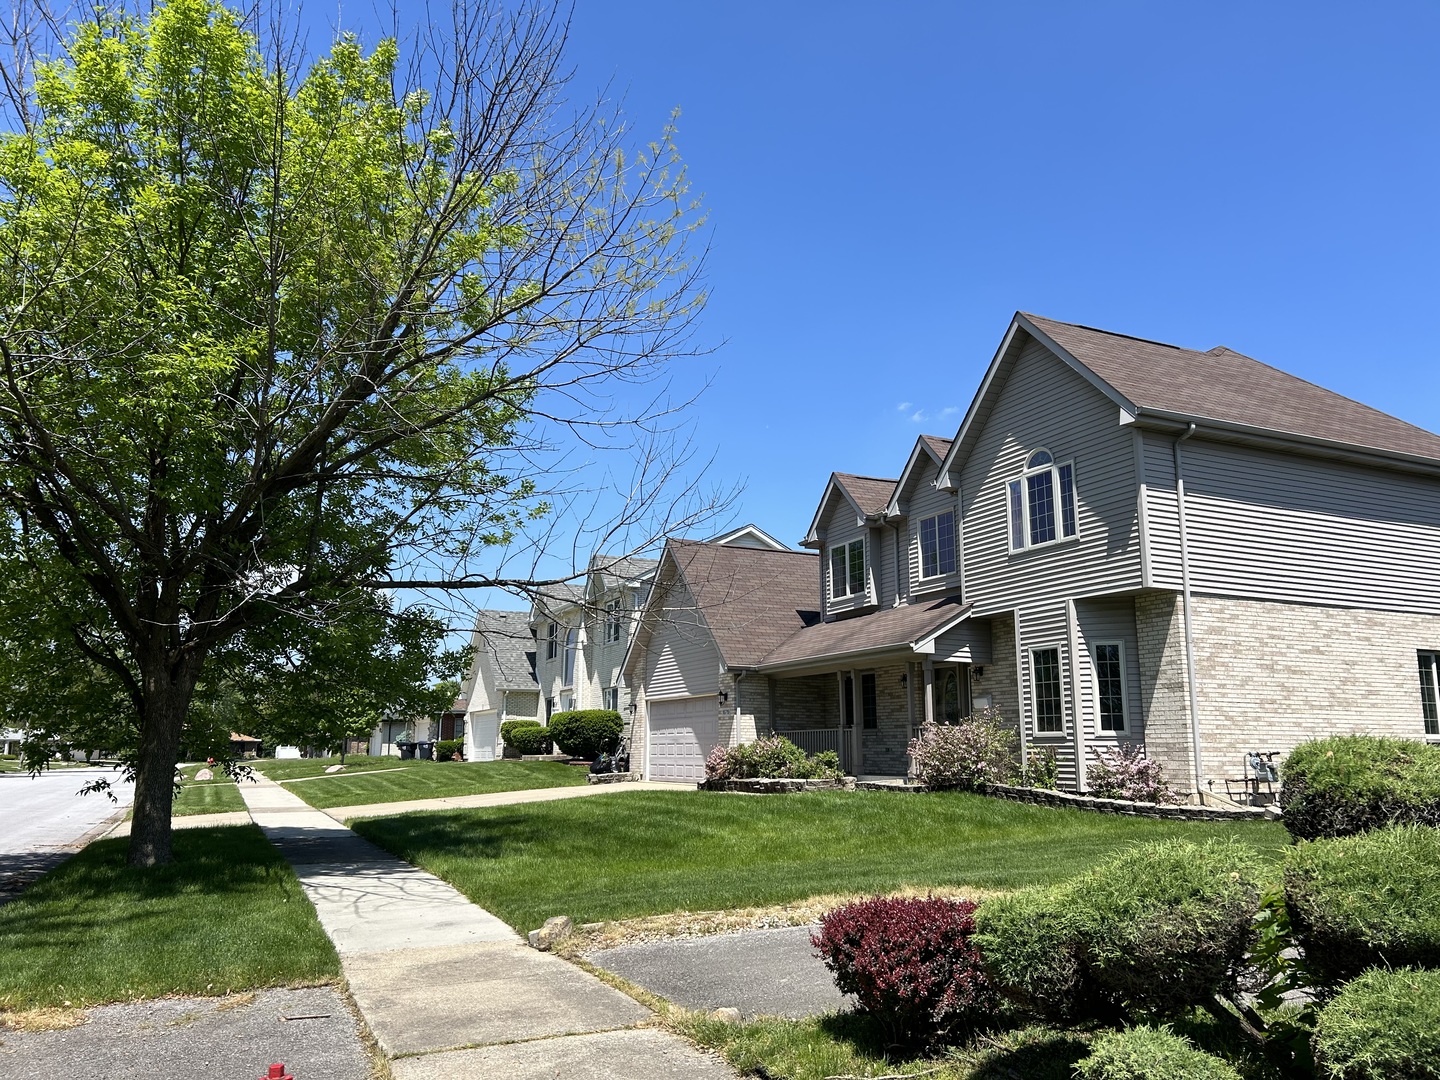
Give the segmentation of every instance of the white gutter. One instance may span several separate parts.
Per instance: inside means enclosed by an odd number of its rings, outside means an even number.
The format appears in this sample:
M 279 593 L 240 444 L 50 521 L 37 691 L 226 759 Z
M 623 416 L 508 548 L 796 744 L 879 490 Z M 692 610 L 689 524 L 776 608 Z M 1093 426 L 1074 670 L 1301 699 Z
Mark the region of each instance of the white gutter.
M 1173 448 L 1181 565 L 1186 662 L 1190 717 L 1193 743 L 1195 792 L 1202 795 L 1204 790 L 1204 774 L 1201 746 L 1201 733 L 1198 712 L 1198 703 L 1192 610 L 1191 580 L 1188 556 L 1187 527 L 1183 465 L 1181 444 L 1195 434 L 1197 425 L 1191 421 L 1186 431 L 1176 439 Z

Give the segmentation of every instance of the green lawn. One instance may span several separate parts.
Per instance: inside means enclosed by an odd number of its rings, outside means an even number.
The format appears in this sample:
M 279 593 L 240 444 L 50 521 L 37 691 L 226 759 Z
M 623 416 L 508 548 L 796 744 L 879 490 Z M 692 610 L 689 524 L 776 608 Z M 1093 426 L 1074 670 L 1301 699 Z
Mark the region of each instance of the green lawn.
M 416 763 L 391 756 L 348 755 L 343 763 L 338 756 L 319 758 L 285 759 L 264 758 L 244 761 L 243 765 L 248 765 L 272 780 L 281 781 L 298 778 L 324 775 L 327 767 L 344 763 L 346 774 L 354 774 L 359 772 L 399 768 Z
M 217 779 L 209 781 L 191 781 L 184 783 L 173 805 L 172 816 L 182 816 L 241 811 L 245 810 L 246 806 L 235 783 L 227 779 Z
M 539 788 L 582 785 L 587 782 L 585 769 L 558 763 L 506 761 L 468 763 L 405 761 L 403 767 L 346 772 L 288 784 L 286 788 L 313 806 L 321 808 L 437 798 Z
M 254 825 L 177 831 L 173 839 L 176 862 L 165 867 L 141 871 L 125 866 L 126 839 L 102 840 L 91 845 L 28 888 L 18 899 L 0 908 L 0 1010 L 72 1004 L 76 1006 L 169 994 L 220 994 L 260 987 L 318 983 L 339 975 L 338 959 L 287 864 Z
M 537 927 L 550 915 L 568 914 L 581 923 L 685 910 L 711 910 L 781 903 L 816 895 L 884 892 L 902 887 L 959 886 L 999 889 L 1063 880 L 1125 844 L 1164 837 L 1235 837 L 1276 859 L 1289 840 L 1279 823 L 1185 823 L 1053 809 L 959 793 L 913 794 L 870 792 L 745 796 L 710 793 L 637 792 L 501 808 L 422 813 L 355 821 L 352 827 L 387 849 L 451 882 L 476 902 L 522 931 Z

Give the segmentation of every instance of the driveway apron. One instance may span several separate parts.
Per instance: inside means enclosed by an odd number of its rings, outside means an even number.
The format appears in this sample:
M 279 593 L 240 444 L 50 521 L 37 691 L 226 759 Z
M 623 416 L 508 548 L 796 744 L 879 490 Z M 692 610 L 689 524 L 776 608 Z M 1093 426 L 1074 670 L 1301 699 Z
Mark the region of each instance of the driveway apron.
M 527 1080 L 560 1076 L 604 1080 L 637 1077 L 730 1078 L 736 1074 L 679 1037 L 647 1026 L 653 1015 L 639 1003 L 561 959 L 530 949 L 513 929 L 438 878 L 388 854 L 274 782 L 257 776 L 256 782 L 239 785 L 253 819 L 288 860 L 335 946 L 356 1004 L 392 1063 L 395 1080 L 430 1080 L 484 1074 Z

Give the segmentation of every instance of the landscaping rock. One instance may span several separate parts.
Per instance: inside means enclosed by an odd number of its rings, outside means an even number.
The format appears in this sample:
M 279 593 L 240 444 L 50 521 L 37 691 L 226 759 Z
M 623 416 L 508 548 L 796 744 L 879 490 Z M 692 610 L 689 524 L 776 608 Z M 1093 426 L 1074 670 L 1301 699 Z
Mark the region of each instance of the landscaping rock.
M 542 951 L 549 951 L 560 941 L 570 936 L 574 931 L 574 925 L 572 919 L 568 916 L 549 917 L 541 928 L 533 933 L 532 945 Z
M 722 1007 L 716 1009 L 711 1012 L 710 1017 L 715 1020 L 728 1023 L 733 1023 L 738 1024 L 741 1020 L 741 1014 L 738 1008 L 730 1007 Z
M 341 772 L 347 767 L 342 764 L 336 764 L 328 767 L 324 770 L 325 773 L 330 774 Z
M 214 771 L 208 768 L 197 771 L 194 777 L 194 781 L 205 781 L 214 779 Z
M 592 773 L 588 775 L 588 784 L 608 784 L 639 781 L 639 774 L 634 772 L 626 772 L 624 773 Z
M 808 791 L 835 790 L 854 790 L 856 786 L 855 777 L 844 777 L 837 779 L 810 779 L 776 778 L 735 779 L 719 781 L 704 781 L 696 786 L 703 790 L 757 794 L 798 793 Z

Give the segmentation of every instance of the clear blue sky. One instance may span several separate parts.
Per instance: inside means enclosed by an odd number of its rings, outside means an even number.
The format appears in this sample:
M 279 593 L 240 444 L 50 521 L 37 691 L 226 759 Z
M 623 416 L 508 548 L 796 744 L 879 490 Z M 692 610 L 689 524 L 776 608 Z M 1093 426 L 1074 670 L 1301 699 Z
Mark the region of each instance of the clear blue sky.
M 792 543 L 801 538 L 831 470 L 895 476 L 919 432 L 952 436 L 1015 309 L 1199 348 L 1224 344 L 1428 428 L 1440 430 L 1440 321 L 1437 317 L 1440 5 L 1432 3 L 829 3 L 577 0 L 571 42 L 577 96 L 610 81 L 642 137 L 657 132 L 672 107 L 681 107 L 679 147 L 712 212 L 711 300 L 700 333 L 719 350 L 681 370 L 682 385 L 714 377 L 694 419 L 701 457 L 716 449 L 715 478 L 746 483 L 733 513 Z

